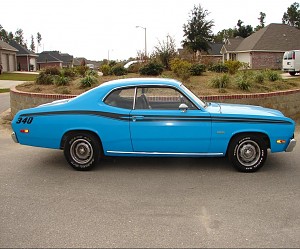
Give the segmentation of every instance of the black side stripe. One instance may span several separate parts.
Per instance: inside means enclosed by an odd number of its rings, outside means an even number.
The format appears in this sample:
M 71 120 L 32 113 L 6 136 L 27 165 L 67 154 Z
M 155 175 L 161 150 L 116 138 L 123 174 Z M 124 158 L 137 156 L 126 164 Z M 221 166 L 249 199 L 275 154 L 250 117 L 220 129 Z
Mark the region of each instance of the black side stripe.
M 269 119 L 259 118 L 251 118 L 231 117 L 227 117 L 213 116 L 209 117 L 205 116 L 206 117 L 196 116 L 177 116 L 155 115 L 136 115 L 144 117 L 141 119 L 136 119 L 136 122 L 146 122 L 169 121 L 182 121 L 197 122 L 215 122 L 238 123 L 262 123 L 267 124 L 265 123 L 272 124 L 292 124 L 291 122 L 284 120 Z M 119 120 L 122 121 L 129 121 L 133 117 L 125 114 L 112 113 L 97 111 L 84 111 L 79 110 L 75 111 L 57 111 L 49 112 L 31 113 L 19 115 L 22 117 L 26 117 L 30 116 L 33 117 L 40 116 L 63 115 L 91 115 Z

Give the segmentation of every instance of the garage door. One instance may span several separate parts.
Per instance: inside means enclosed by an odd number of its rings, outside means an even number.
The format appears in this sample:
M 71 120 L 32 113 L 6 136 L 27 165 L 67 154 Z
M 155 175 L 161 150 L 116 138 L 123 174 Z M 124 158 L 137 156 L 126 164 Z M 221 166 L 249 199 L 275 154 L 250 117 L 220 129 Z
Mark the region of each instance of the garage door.
M 15 71 L 15 62 L 14 55 L 9 55 L 9 70 L 10 72 Z
M 7 72 L 8 70 L 8 62 L 7 58 L 9 58 L 7 56 L 9 55 L 2 53 L 1 58 L 2 65 L 3 69 L 3 72 Z

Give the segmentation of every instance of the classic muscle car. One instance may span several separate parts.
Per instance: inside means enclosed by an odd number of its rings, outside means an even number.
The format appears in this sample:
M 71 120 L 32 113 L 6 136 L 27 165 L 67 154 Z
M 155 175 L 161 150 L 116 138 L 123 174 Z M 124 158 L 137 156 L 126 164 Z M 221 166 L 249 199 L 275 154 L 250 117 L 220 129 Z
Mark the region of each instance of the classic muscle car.
M 57 149 L 63 150 L 67 162 L 77 170 L 88 170 L 95 166 L 101 158 L 106 156 L 173 157 L 222 157 L 227 156 L 237 170 L 245 172 L 255 172 L 264 165 L 268 152 L 291 152 L 296 144 L 294 137 L 295 122 L 278 111 L 257 106 L 215 103 L 207 103 L 198 98 L 180 82 L 171 79 L 145 78 L 136 79 L 124 79 L 107 82 L 72 99 L 56 101 L 36 107 L 19 111 L 15 116 L 12 122 L 13 131 L 12 136 L 15 142 L 26 145 Z

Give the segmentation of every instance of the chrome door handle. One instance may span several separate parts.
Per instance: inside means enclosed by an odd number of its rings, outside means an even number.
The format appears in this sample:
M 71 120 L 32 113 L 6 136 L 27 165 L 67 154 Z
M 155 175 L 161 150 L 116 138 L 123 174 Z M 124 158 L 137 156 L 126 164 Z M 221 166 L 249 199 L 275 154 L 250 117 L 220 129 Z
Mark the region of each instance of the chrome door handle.
M 133 116 L 131 117 L 133 122 L 135 122 L 135 121 L 144 119 L 144 116 Z

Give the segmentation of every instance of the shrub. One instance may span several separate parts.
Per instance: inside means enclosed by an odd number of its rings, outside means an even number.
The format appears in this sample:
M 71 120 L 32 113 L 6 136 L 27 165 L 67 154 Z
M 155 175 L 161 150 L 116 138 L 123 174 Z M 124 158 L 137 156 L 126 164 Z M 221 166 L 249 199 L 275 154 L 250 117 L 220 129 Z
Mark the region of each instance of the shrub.
M 225 65 L 228 69 L 228 73 L 232 75 L 237 73 L 237 71 L 241 68 L 242 64 L 242 63 L 238 61 L 234 61 L 230 60 L 228 61 L 227 62 L 226 60 Z
M 88 75 L 93 76 L 97 78 L 99 77 L 97 76 L 99 76 L 97 71 L 93 70 L 87 70 L 85 75 Z
M 103 65 L 102 65 L 100 69 L 103 74 L 103 76 L 107 76 L 111 74 L 111 67 L 109 65 L 105 64 Z
M 240 73 L 236 78 L 236 82 L 238 86 L 238 88 L 242 90 L 246 90 L 247 92 L 251 86 L 251 79 L 250 75 L 246 73 L 247 71 Z
M 157 62 L 153 61 L 151 62 L 150 62 L 141 67 L 139 71 L 141 75 L 150 75 L 155 76 L 160 75 L 163 71 L 163 65 Z
M 279 73 L 275 71 L 270 70 L 266 70 L 266 76 L 268 79 L 268 80 L 273 82 L 281 79 L 281 77 Z
M 141 63 L 135 63 L 131 65 L 130 65 L 128 69 L 127 70 L 128 73 L 139 73 L 139 71 L 141 67 Z
M 176 76 L 182 78 L 180 79 L 186 80 L 190 78 L 191 74 L 191 70 L 192 64 L 186 61 L 182 60 L 178 58 L 171 60 L 171 69 L 175 74 Z
M 76 67 L 76 70 L 77 74 L 83 77 L 84 77 L 89 68 L 86 66 L 83 65 Z
M 228 72 L 228 68 L 225 64 L 221 63 L 216 63 L 218 64 L 212 64 L 209 68 L 209 70 L 214 72 L 221 73 L 226 73 Z
M 66 77 L 74 78 L 76 76 L 76 72 L 75 72 L 74 68 L 64 68 L 61 72 L 62 75 Z
M 127 70 L 125 69 L 123 65 L 118 64 L 114 66 L 111 68 L 111 70 L 112 74 L 116 76 L 120 76 L 125 75 L 127 74 Z
M 265 76 L 263 72 L 261 71 L 257 72 L 256 72 L 253 77 L 254 81 L 254 82 L 259 83 L 263 83 L 265 79 Z
M 202 75 L 202 73 L 206 71 L 206 66 L 203 64 L 193 64 L 191 67 L 190 71 L 192 76 L 198 76 Z
M 60 76 L 56 75 L 58 76 L 54 76 L 54 81 L 55 85 L 60 86 L 64 86 L 68 84 L 70 80 L 70 78 L 65 76 Z
M 224 74 L 220 76 L 215 76 L 211 81 L 212 87 L 217 88 L 223 89 L 227 87 L 229 83 L 230 79 L 229 75 L 228 74 Z
M 54 76 L 49 74 L 46 74 L 45 71 L 41 71 L 43 72 L 40 72 L 35 81 L 37 84 L 44 85 L 50 85 L 54 83 Z
M 98 82 L 97 78 L 91 75 L 86 75 L 82 80 L 81 78 L 80 84 L 81 82 L 81 87 L 84 88 L 90 87 Z
M 51 75 L 61 75 L 61 72 L 59 68 L 57 67 L 46 67 L 43 71 L 46 73 L 44 74 Z

